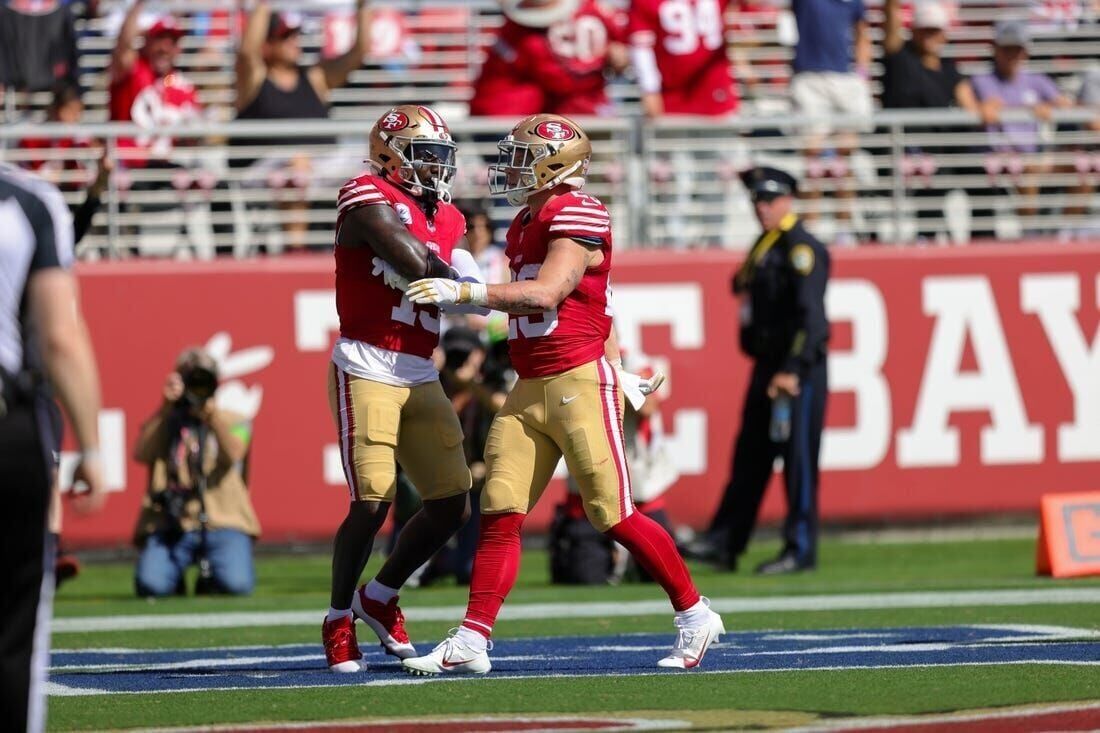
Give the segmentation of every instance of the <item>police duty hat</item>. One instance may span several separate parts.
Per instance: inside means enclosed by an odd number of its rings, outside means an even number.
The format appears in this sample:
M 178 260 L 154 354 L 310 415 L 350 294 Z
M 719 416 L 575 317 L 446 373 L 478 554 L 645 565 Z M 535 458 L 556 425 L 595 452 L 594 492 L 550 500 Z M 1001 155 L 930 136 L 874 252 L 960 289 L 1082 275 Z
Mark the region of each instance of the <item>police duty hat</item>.
M 797 191 L 797 182 L 795 178 L 785 171 L 776 168 L 764 166 L 758 166 L 742 172 L 740 178 L 754 201 L 760 198 L 771 199 L 781 196 L 794 195 Z

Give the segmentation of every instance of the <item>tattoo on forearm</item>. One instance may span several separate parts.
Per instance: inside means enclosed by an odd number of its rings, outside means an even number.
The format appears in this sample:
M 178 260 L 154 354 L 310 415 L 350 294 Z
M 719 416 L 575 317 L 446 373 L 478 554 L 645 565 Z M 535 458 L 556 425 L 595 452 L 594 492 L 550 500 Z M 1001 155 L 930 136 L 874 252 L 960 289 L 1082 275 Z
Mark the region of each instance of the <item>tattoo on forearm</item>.
M 565 279 L 558 287 L 553 289 L 545 283 L 535 280 L 516 282 L 488 287 L 488 308 L 518 315 L 538 314 L 554 308 L 578 287 L 586 269 L 582 266 L 573 269 L 568 272 Z

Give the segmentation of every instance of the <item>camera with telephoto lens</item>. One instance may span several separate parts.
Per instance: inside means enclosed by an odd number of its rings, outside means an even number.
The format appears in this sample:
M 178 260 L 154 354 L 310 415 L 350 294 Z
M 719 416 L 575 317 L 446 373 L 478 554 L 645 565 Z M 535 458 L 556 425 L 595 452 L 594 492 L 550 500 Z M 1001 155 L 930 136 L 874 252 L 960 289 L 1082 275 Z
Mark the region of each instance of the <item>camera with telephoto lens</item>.
M 180 372 L 184 389 L 183 394 L 177 402 L 177 406 L 185 410 L 191 410 L 199 408 L 213 396 L 218 386 L 218 378 L 215 372 L 201 365 L 193 365 Z

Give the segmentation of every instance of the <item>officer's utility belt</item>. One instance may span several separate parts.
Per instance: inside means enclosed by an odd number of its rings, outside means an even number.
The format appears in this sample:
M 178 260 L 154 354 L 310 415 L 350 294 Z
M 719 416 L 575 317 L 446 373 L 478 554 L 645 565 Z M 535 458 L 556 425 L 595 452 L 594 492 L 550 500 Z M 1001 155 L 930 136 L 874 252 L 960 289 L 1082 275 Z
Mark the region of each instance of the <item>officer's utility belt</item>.
M 31 370 L 22 370 L 15 375 L 0 367 L 0 418 L 4 417 L 8 412 L 14 409 L 31 405 L 41 383 L 41 378 L 37 373 Z

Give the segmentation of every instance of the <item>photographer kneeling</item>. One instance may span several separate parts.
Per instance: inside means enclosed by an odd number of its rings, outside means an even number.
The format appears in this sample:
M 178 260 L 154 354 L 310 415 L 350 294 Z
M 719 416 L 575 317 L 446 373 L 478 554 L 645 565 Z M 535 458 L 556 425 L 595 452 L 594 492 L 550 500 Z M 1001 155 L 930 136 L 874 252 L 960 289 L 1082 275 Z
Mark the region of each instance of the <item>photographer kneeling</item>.
M 250 594 L 254 586 L 252 545 L 260 530 L 245 482 L 245 463 L 249 448 L 250 426 L 245 418 L 218 408 L 213 397 L 218 385 L 217 367 L 212 358 L 199 348 L 184 350 L 165 383 L 161 407 L 142 427 L 134 452 L 134 459 L 149 466 L 149 481 L 135 533 L 135 542 L 141 549 L 134 578 L 138 596 L 164 596 L 184 592 L 184 571 L 194 563 L 200 567 L 195 593 Z

